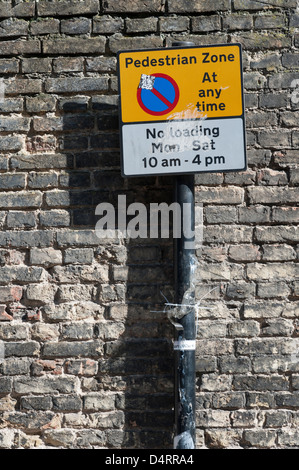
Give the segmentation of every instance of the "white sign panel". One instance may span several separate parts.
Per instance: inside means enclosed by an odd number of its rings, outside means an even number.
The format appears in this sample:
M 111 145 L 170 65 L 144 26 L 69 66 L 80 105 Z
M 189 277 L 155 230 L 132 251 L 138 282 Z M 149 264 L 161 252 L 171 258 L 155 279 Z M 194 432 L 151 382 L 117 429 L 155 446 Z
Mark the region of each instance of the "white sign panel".
M 240 170 L 244 169 L 244 144 L 243 120 L 239 118 L 228 118 L 228 119 L 201 121 L 178 121 L 136 124 L 127 125 L 123 127 L 124 174 L 136 175 L 143 175 L 187 173 Z

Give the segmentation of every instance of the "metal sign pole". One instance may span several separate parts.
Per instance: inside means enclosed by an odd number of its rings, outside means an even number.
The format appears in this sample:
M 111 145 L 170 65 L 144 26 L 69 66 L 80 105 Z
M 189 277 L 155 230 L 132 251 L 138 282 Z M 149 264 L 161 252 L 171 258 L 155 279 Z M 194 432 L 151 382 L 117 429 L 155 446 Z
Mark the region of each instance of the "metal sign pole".
M 194 191 L 194 174 L 176 175 L 175 190 L 175 201 L 180 204 L 182 217 L 181 218 L 181 237 L 175 239 L 175 273 L 176 303 L 182 306 L 180 309 L 183 316 L 176 320 L 182 327 L 176 328 L 175 353 L 175 426 L 174 449 L 191 449 L 195 448 L 196 437 L 195 410 L 195 342 L 196 338 L 195 317 L 195 308 L 191 306 L 193 302 L 194 296 L 191 286 L 192 267 L 194 260 L 195 251 L 194 244 L 194 239 L 187 238 L 190 233 L 194 234 L 195 220 Z M 191 42 L 175 42 L 171 45 L 175 47 L 187 47 L 195 45 Z M 184 307 L 184 303 L 190 306 Z M 186 234 L 186 227 L 189 233 Z
M 194 173 L 217 171 L 246 171 L 246 149 L 242 67 L 242 52 L 240 44 L 221 44 L 197 47 L 191 42 L 180 41 L 173 43 L 171 48 L 118 51 L 118 71 L 119 79 L 122 173 L 123 177 L 176 174 L 175 192 L 181 215 L 181 233 L 175 237 L 175 258 L 176 302 L 168 313 L 174 319 L 175 333 L 175 426 L 174 449 L 194 449 L 196 429 L 195 420 L 195 350 L 196 340 L 194 279 L 193 275 L 196 263 L 195 254 L 195 234 Z M 178 228 L 177 220 L 173 227 Z

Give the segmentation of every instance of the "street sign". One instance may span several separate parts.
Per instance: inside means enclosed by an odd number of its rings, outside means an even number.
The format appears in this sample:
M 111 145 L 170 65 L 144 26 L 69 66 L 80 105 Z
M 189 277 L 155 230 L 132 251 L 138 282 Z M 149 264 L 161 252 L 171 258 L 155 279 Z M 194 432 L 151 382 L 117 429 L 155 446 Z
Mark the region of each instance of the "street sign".
M 246 153 L 244 108 L 241 48 L 240 44 L 223 44 L 219 45 L 179 48 L 171 48 L 147 50 L 122 51 L 118 53 L 118 63 L 120 106 L 120 127 L 123 176 L 135 176 L 234 171 L 246 170 Z

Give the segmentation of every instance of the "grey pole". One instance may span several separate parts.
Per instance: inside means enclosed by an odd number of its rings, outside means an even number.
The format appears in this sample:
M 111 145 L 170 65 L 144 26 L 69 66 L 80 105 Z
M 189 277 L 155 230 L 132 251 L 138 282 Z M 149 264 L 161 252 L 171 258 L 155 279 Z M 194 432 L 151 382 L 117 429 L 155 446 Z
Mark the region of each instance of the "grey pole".
M 196 337 L 195 318 L 195 308 L 190 306 L 180 310 L 186 314 L 181 318 L 176 320 L 181 326 L 175 330 L 176 338 L 175 344 L 182 344 L 175 351 L 175 426 L 174 449 L 192 449 L 196 447 L 195 398 L 195 347 L 192 349 L 184 349 L 184 344 L 195 344 Z M 181 214 L 183 214 L 183 208 L 188 208 L 187 213 L 184 209 L 184 222 L 181 216 L 181 237 L 175 239 L 175 277 L 176 299 L 177 304 L 192 304 L 194 300 L 194 293 L 192 289 L 192 272 L 195 252 L 194 243 L 194 239 L 187 238 L 185 232 L 186 226 L 191 233 L 194 233 L 195 222 L 194 187 L 194 174 L 176 175 L 175 188 L 175 200 L 180 204 L 181 210 Z M 172 44 L 173 47 L 188 47 L 195 46 L 193 42 L 177 41 Z M 186 298 L 186 291 L 190 291 L 189 292 Z

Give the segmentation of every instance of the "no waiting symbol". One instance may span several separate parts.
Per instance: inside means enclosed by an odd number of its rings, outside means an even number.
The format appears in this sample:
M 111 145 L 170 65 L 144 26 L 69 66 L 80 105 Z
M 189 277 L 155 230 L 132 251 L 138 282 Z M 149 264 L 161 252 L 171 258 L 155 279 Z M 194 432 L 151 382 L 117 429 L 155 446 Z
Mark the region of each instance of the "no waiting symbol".
M 157 73 L 146 77 L 148 78 L 147 83 L 151 82 L 153 86 L 146 86 L 144 87 L 139 85 L 137 92 L 137 99 L 140 106 L 146 113 L 157 116 L 167 114 L 173 110 L 177 104 L 179 99 L 179 89 L 177 84 L 173 78 L 165 74 Z

